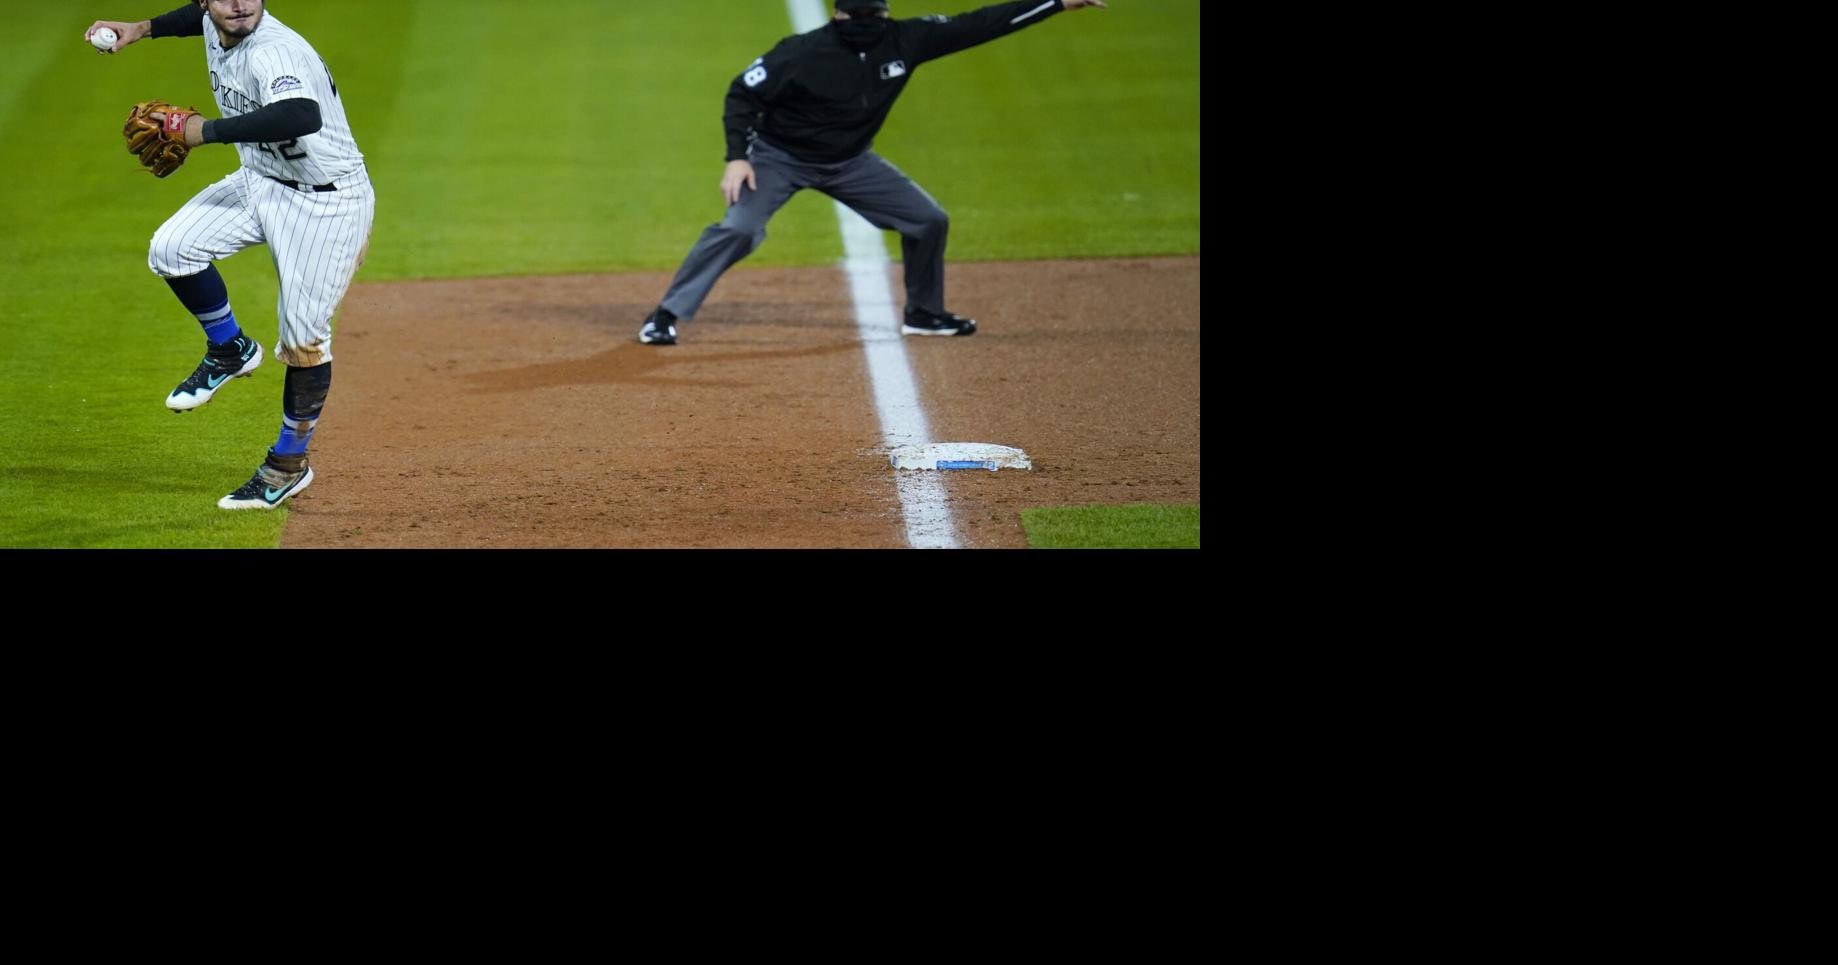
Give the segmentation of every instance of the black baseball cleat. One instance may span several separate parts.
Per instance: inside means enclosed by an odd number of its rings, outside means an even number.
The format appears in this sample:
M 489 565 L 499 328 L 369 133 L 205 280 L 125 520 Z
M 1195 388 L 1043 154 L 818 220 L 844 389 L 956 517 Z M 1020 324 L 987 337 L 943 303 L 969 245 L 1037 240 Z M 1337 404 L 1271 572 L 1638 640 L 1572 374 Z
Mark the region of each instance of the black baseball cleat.
M 974 334 L 977 329 L 976 321 L 945 312 L 934 313 L 908 305 L 901 330 L 904 335 L 965 336 Z
M 256 509 L 271 510 L 309 486 L 313 479 L 313 471 L 309 465 L 303 465 L 299 472 L 288 472 L 265 461 L 246 484 L 219 500 L 217 506 L 227 510 Z
M 222 385 L 231 379 L 250 376 L 263 360 L 263 350 L 257 341 L 245 335 L 240 335 L 221 346 L 208 346 L 204 358 L 192 374 L 171 392 L 166 400 L 166 406 L 176 412 L 185 412 L 199 407 L 210 401 Z
M 644 344 L 661 345 L 675 345 L 677 341 L 675 322 L 677 317 L 660 307 L 646 318 L 639 334 L 639 341 Z

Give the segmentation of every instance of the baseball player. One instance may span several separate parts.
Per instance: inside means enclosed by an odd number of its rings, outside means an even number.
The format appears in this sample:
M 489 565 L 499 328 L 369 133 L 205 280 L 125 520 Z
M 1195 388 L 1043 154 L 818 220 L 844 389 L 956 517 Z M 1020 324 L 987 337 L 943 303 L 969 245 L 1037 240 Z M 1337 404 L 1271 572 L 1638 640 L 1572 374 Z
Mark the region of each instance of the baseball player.
M 151 114 L 153 131 L 184 142 L 177 153 L 206 144 L 233 143 L 242 163 L 236 171 L 197 194 L 157 230 L 150 244 L 149 264 L 202 326 L 208 343 L 203 360 L 166 398 L 167 407 L 179 413 L 203 406 L 232 379 L 250 375 L 263 361 L 263 347 L 240 328 L 215 262 L 253 245 L 268 244 L 279 276 L 278 333 L 274 354 L 286 367 L 279 438 L 249 482 L 217 501 L 223 509 L 273 509 L 313 482 L 306 452 L 331 382 L 331 321 L 365 253 L 373 221 L 374 195 L 330 70 L 308 42 L 265 9 L 264 0 L 193 0 L 170 12 L 139 23 L 98 21 L 85 32 L 85 41 L 106 27 L 120 39 L 97 47 L 110 55 L 144 38 L 203 36 L 210 83 L 220 119 L 172 108 Z
M 888 0 L 835 0 L 832 22 L 816 30 L 786 38 L 732 81 L 726 101 L 727 166 L 720 187 L 728 208 L 724 220 L 705 229 L 658 306 L 643 322 L 638 340 L 651 346 L 676 344 L 676 322 L 692 319 L 720 276 L 764 242 L 768 220 L 799 190 L 812 187 L 845 204 L 878 228 L 901 232 L 907 297 L 902 332 L 909 335 L 971 335 L 977 322 L 945 311 L 943 258 L 948 230 L 948 215 L 928 193 L 869 148 L 914 70 L 924 63 L 1035 25 L 1063 10 L 1108 6 L 1101 0 L 1016 0 L 957 15 L 893 21 Z

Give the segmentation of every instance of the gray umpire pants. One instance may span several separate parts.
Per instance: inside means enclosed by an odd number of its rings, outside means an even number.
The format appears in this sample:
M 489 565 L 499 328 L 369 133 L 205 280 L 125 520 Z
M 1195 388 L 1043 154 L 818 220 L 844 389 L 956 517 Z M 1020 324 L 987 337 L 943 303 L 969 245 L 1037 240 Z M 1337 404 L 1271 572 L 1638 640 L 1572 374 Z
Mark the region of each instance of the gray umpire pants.
M 806 162 L 756 137 L 748 151 L 758 190 L 742 187 L 741 200 L 729 207 L 723 220 L 707 228 L 689 253 L 660 304 L 679 319 L 692 319 L 721 275 L 765 242 L 767 221 L 799 190 L 812 187 L 849 207 L 879 229 L 898 231 L 902 237 L 907 305 L 933 312 L 943 312 L 944 256 L 949 224 L 948 216 L 936 200 L 893 165 L 871 151 L 845 161 L 830 164 Z

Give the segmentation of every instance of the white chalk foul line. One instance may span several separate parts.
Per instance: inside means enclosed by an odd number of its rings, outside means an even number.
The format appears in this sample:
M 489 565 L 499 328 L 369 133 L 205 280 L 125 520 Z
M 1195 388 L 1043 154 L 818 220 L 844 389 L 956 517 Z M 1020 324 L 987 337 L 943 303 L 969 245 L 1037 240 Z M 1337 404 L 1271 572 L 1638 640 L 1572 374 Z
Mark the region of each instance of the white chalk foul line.
M 866 357 L 883 439 L 888 448 L 932 442 L 905 347 L 888 278 L 889 261 L 880 231 L 840 202 L 835 207 L 847 255 L 844 264 Z M 915 548 L 958 548 L 958 543 L 942 483 L 937 474 L 889 469 L 895 474 L 909 544 Z M 786 0 L 795 32 L 805 32 L 822 26 L 829 17 L 824 0 Z

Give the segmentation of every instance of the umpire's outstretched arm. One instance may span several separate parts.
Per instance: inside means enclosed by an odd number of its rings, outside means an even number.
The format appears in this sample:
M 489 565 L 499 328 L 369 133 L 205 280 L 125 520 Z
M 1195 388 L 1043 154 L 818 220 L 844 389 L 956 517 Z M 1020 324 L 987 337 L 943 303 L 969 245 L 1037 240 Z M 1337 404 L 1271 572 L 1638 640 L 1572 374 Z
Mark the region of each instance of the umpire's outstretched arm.
M 936 59 L 1013 33 L 1041 22 L 1059 12 L 1087 7 L 1108 8 L 1102 0 L 1016 0 L 945 18 L 922 18 L 904 23 L 913 36 L 916 59 L 921 62 Z

